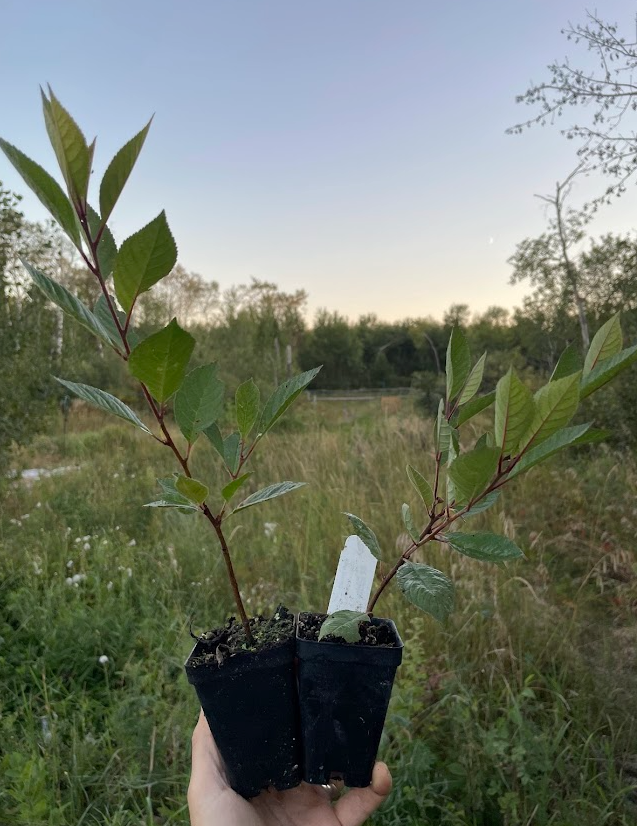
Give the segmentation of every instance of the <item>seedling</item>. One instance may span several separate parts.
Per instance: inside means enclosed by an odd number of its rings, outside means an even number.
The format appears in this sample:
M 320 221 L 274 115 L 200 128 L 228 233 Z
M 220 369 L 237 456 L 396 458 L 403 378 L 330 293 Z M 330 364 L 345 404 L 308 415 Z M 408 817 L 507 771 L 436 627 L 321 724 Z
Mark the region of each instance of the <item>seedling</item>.
M 637 360 L 637 345 L 624 349 L 619 312 L 598 329 L 582 365 L 574 347 L 567 348 L 558 361 L 549 382 L 533 395 L 511 369 L 499 380 L 495 391 L 477 397 L 483 376 L 486 352 L 473 366 L 468 345 L 460 329 L 453 329 L 446 356 L 446 399 L 441 398 L 433 434 L 435 467 L 431 483 L 413 465 L 407 465 L 407 476 L 419 496 L 424 517 L 415 516 L 407 503 L 402 505 L 402 522 L 411 542 L 380 582 L 368 601 L 366 611 L 340 610 L 330 614 L 321 626 L 319 639 L 332 635 L 353 643 L 360 640 L 360 623 L 369 619 L 381 595 L 394 578 L 407 599 L 442 623 L 454 608 L 454 585 L 444 573 L 424 563 L 412 560 L 416 551 L 431 542 L 441 543 L 451 550 L 481 561 L 501 564 L 524 556 L 512 540 L 492 533 L 465 531 L 465 522 L 496 504 L 502 488 L 514 479 L 569 446 L 597 443 L 610 434 L 591 428 L 591 423 L 570 425 L 582 400 L 597 391 Z M 479 413 L 494 407 L 492 427 L 466 448 L 460 439 L 465 424 Z M 346 513 L 356 533 L 379 561 L 383 561 L 381 546 L 373 530 L 358 517 Z
M 162 495 L 146 507 L 175 509 L 184 514 L 197 514 L 206 518 L 217 538 L 238 612 L 249 646 L 255 644 L 238 585 L 225 532 L 225 524 L 234 514 L 297 489 L 305 483 L 283 481 L 260 488 L 235 505 L 231 502 L 252 476 L 246 467 L 257 445 L 314 378 L 320 368 L 301 373 L 280 385 L 261 407 L 260 390 L 252 379 L 240 385 L 235 394 L 236 430 L 223 437 L 218 425 L 225 408 L 225 388 L 214 363 L 187 370 L 196 340 L 173 319 L 167 326 L 142 340 L 134 326 L 137 299 L 170 273 L 177 261 L 177 248 L 163 212 L 117 247 L 108 223 L 144 144 L 151 121 L 117 153 L 105 171 L 99 190 L 99 212 L 89 201 L 89 187 L 96 141 L 89 145 L 78 126 L 50 89 L 42 98 L 46 128 L 66 186 L 66 193 L 52 176 L 13 145 L 0 138 L 0 148 L 70 240 L 99 285 L 100 295 L 92 310 L 64 287 L 23 260 L 24 265 L 37 287 L 66 314 L 85 327 L 127 364 L 129 373 L 137 380 L 155 425 L 153 432 L 127 404 L 101 389 L 60 378 L 56 379 L 71 393 L 98 408 L 129 422 L 173 452 L 179 470 L 171 477 L 158 480 Z M 191 450 L 202 434 L 219 454 L 229 480 L 215 495 L 206 484 L 192 476 Z M 170 407 L 186 445 L 176 436 L 168 418 Z

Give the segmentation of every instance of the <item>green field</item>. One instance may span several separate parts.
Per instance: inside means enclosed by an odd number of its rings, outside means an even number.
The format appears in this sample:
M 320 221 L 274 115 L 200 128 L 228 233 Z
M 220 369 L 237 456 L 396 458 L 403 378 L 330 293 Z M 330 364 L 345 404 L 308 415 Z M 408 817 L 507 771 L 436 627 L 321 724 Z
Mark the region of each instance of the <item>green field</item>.
M 637 468 L 633 457 L 603 446 L 581 450 L 534 470 L 507 488 L 497 505 L 474 522 L 516 538 L 527 559 L 501 570 L 427 544 L 427 559 L 453 576 L 458 593 L 458 610 L 444 627 L 411 609 L 393 589 L 380 601 L 378 614 L 393 616 L 406 643 L 381 750 L 395 777 L 394 793 L 372 823 L 385 826 L 428 824 L 491 826 L 635 824 L 637 817 L 637 692 L 637 570 L 635 558 Z M 66 473 L 37 481 L 8 481 L 2 493 L 0 531 L 0 823 L 30 826 L 156 826 L 188 823 L 185 794 L 188 780 L 190 736 L 199 708 L 181 667 L 190 648 L 189 623 L 198 631 L 222 621 L 233 608 L 221 559 L 204 520 L 141 508 L 155 496 L 155 477 L 173 471 L 170 453 L 126 425 L 115 426 L 82 411 L 73 413 L 65 443 L 58 429 L 13 458 L 11 469 L 70 466 Z M 405 498 L 416 509 L 404 471 L 408 459 L 424 471 L 431 468 L 431 425 L 405 405 L 398 415 L 385 415 L 373 404 L 346 416 L 304 403 L 292 419 L 269 435 L 254 465 L 260 485 L 285 479 L 309 481 L 308 488 L 240 515 L 230 541 L 248 610 L 271 612 L 281 600 L 294 610 L 324 610 L 348 524 L 340 512 L 350 510 L 371 523 L 390 558 L 402 531 L 400 507 Z M 200 440 L 192 458 L 198 478 L 213 480 L 221 473 L 210 448 Z

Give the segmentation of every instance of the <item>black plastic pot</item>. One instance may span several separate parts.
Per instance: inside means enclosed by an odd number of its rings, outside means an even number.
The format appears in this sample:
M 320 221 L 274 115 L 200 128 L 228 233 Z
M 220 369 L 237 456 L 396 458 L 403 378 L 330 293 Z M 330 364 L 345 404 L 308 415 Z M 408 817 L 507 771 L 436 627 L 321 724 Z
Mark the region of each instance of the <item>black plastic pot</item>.
M 233 789 L 245 798 L 254 797 L 263 789 L 271 786 L 280 790 L 291 788 L 301 783 L 301 749 L 296 678 L 294 664 L 295 642 L 293 636 L 283 644 L 257 653 L 250 652 L 239 653 L 225 660 L 220 667 L 216 662 L 193 666 L 193 659 L 210 650 L 200 640 L 194 647 L 185 665 L 188 680 L 195 687 L 200 703 L 224 762 L 229 783 Z
M 387 619 L 374 618 L 371 622 L 389 626 L 395 638 L 395 646 L 389 647 L 320 642 L 303 639 L 297 635 L 299 692 L 304 764 L 304 781 L 315 784 L 327 784 L 333 776 L 341 776 L 348 787 L 364 787 L 370 784 L 396 670 L 402 659 L 403 644 L 393 622 Z

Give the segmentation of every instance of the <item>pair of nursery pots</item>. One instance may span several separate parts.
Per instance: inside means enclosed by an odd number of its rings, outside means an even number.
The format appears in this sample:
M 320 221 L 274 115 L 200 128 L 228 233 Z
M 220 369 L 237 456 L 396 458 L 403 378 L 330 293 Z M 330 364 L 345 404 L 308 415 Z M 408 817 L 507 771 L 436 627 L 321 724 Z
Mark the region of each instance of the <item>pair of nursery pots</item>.
M 371 623 L 388 627 L 390 644 L 377 646 L 303 639 L 300 633 L 301 623 L 297 624 L 296 634 L 278 646 L 257 652 L 240 652 L 218 664 L 215 660 L 200 664 L 206 643 L 198 640 L 185 665 L 188 680 L 194 687 L 218 748 L 224 761 L 228 780 L 232 788 L 245 798 L 252 798 L 268 787 L 282 790 L 295 787 L 302 781 L 314 784 L 326 784 L 335 776 L 351 787 L 364 787 L 370 784 L 396 670 L 401 661 L 403 645 L 394 623 L 387 619 L 374 618 Z M 300 620 L 311 618 L 311 614 L 300 614 Z

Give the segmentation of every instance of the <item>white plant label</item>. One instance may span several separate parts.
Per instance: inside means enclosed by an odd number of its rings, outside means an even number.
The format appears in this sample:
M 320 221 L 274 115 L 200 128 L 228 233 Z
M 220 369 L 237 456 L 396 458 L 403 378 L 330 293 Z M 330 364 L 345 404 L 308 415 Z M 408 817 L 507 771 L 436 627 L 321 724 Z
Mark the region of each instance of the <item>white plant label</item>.
M 352 535 L 347 538 L 344 549 L 341 553 L 334 584 L 327 610 L 329 614 L 342 610 L 365 612 L 371 592 L 377 561 L 363 541 L 356 535 Z

